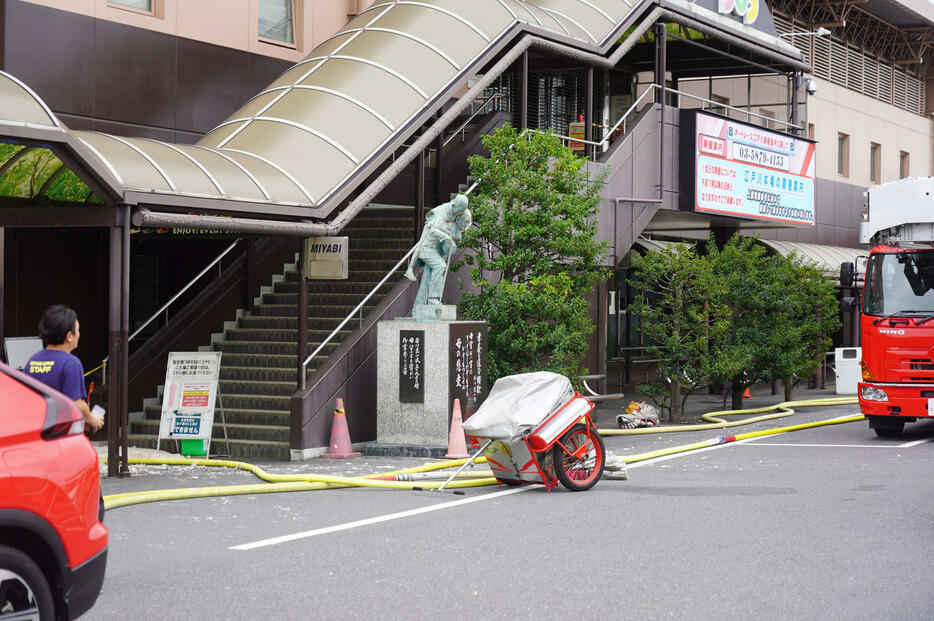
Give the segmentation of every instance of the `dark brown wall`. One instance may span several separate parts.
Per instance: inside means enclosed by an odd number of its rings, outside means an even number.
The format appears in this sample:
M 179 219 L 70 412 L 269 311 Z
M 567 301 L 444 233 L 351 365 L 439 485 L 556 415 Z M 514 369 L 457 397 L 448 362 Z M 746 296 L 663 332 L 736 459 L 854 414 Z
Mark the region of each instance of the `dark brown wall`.
M 6 228 L 5 275 L 4 336 L 38 336 L 38 320 L 43 310 L 53 304 L 66 304 L 77 312 L 81 329 L 79 348 L 75 352 L 88 371 L 97 366 L 107 354 L 107 321 L 108 317 L 107 268 L 109 233 L 105 228 L 18 229 Z
M 290 62 L 71 13 L 16 0 L 0 0 L 0 48 L 0 67 L 29 85 L 69 127 L 179 142 L 192 142 L 211 129 L 291 66 Z

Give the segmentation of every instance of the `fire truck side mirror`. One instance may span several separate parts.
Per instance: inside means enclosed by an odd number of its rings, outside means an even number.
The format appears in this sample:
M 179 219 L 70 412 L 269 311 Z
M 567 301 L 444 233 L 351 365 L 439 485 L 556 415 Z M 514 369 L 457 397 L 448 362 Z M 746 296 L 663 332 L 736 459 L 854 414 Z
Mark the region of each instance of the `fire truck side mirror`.
M 852 312 L 856 305 L 856 298 L 848 296 L 846 297 L 842 297 L 840 301 L 840 310 L 844 312 Z
M 845 262 L 841 264 L 840 277 L 840 286 L 843 288 L 850 288 L 854 286 L 855 282 L 855 267 L 853 262 Z

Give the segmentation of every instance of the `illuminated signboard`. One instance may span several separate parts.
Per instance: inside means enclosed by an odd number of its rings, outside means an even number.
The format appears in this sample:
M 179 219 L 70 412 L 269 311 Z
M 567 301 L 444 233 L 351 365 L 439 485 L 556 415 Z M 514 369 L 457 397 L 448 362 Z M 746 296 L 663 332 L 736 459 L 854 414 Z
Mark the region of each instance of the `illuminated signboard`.
M 687 210 L 815 226 L 815 146 L 813 142 L 710 114 L 684 110 L 681 129 L 682 184 L 681 193 L 681 208 Z

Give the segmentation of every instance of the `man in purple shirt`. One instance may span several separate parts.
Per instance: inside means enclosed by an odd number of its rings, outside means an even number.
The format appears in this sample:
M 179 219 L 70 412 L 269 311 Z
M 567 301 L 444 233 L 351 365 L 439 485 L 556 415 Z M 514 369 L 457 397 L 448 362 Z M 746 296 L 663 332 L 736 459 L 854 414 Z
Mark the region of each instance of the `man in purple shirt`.
M 84 374 L 82 362 L 72 353 L 77 347 L 80 336 L 79 324 L 75 311 L 63 305 L 53 305 L 45 310 L 39 322 L 39 330 L 44 348 L 29 358 L 24 369 L 27 374 L 74 400 L 78 409 L 82 414 L 88 427 L 93 431 L 97 431 L 103 424 L 103 418 L 91 412 L 87 402 L 87 394 L 84 382 Z

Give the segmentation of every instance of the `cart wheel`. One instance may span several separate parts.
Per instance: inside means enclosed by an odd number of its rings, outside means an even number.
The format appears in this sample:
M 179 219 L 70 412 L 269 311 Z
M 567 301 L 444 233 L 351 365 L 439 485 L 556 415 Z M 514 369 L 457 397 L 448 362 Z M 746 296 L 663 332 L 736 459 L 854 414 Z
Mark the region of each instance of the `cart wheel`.
M 553 448 L 553 455 L 555 474 L 564 487 L 571 491 L 584 491 L 589 489 L 595 484 L 602 474 L 605 463 L 605 450 L 603 440 L 595 429 L 578 424 L 565 433 L 555 444 Z

